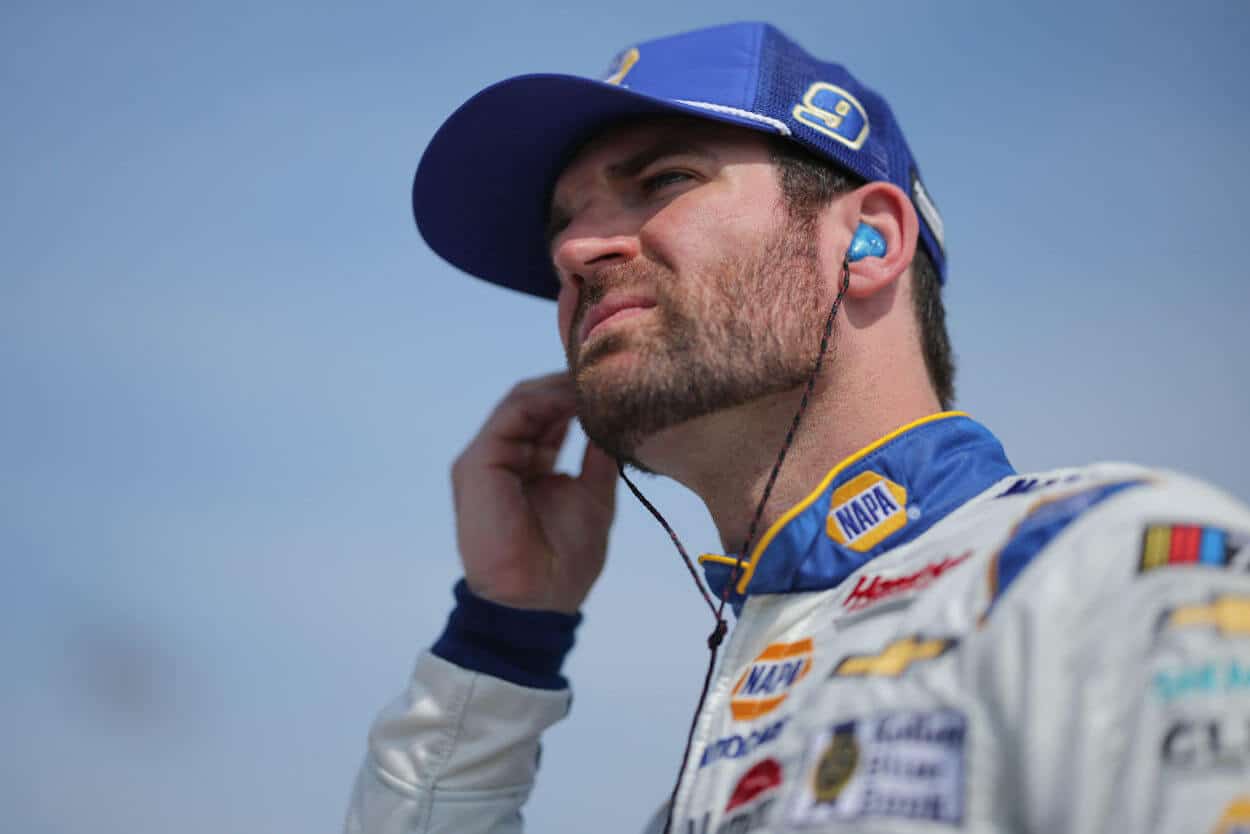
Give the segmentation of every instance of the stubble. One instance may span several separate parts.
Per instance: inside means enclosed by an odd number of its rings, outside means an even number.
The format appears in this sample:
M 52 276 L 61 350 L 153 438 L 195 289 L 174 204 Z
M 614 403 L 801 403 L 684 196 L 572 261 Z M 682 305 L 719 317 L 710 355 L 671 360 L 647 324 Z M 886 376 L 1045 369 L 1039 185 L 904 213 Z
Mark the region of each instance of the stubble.
M 597 338 L 584 352 L 570 350 L 569 362 L 576 388 L 578 416 L 586 433 L 598 446 L 619 460 L 645 470 L 636 457 L 639 444 L 653 434 L 716 411 L 737 406 L 804 385 L 813 371 L 826 309 L 812 226 L 790 215 L 756 251 L 744 256 L 727 256 L 697 276 L 679 277 L 652 263 L 635 262 L 619 268 L 588 289 L 573 322 L 578 323 L 585 311 L 613 287 L 646 287 L 657 294 L 652 321 Z M 610 361 L 614 354 L 632 350 L 635 360 L 622 369 Z

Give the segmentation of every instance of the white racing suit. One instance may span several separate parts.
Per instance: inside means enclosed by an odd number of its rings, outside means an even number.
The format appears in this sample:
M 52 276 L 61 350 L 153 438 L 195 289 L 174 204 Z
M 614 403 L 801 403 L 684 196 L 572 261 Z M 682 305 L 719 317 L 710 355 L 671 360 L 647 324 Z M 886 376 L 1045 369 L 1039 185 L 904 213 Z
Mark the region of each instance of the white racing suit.
M 964 414 L 945 413 L 905 426 L 836 466 L 812 493 L 766 532 L 730 592 L 739 614 L 702 709 L 673 813 L 673 834 L 747 834 L 751 832 L 1153 832 L 1233 834 L 1250 831 L 1250 509 L 1209 486 L 1179 475 L 1122 464 L 1102 464 L 1024 476 L 1013 472 L 996 438 Z M 505 609 L 474 597 L 462 587 L 447 632 L 419 661 L 407 691 L 375 721 L 345 827 L 350 832 L 519 832 L 521 807 L 533 783 L 540 733 L 566 713 L 570 694 L 558 671 L 578 618 Z M 731 577 L 732 557 L 705 556 L 701 561 L 717 596 Z M 664 808 L 648 828 L 663 830 Z

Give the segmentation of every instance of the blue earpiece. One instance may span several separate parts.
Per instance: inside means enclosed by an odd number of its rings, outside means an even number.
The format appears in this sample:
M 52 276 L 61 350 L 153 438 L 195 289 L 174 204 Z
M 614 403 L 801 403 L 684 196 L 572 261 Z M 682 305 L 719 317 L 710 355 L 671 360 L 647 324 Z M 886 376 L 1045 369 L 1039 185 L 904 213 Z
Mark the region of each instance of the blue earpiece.
M 848 260 L 853 262 L 869 256 L 874 257 L 882 257 L 886 252 L 886 245 L 884 239 L 876 229 L 862 222 L 857 228 L 848 250 Z

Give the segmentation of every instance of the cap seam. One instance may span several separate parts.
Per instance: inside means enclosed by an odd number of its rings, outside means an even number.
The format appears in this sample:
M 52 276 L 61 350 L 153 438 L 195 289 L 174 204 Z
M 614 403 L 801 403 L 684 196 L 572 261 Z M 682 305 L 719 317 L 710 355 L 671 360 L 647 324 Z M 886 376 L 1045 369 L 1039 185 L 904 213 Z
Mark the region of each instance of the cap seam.
M 763 61 L 763 44 L 768 28 L 766 24 L 756 27 L 750 70 L 740 99 L 744 102 L 749 102 L 748 106 L 754 111 L 759 105 L 759 85 L 762 74 L 761 70 Z

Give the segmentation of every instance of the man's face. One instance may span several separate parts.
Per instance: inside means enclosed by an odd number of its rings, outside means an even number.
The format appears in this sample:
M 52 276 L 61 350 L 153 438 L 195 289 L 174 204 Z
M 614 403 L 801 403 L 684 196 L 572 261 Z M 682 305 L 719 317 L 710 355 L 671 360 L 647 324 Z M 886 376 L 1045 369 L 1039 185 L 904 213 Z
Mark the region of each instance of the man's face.
M 812 221 L 797 220 L 787 212 L 765 138 L 756 132 L 694 119 L 648 121 L 608 132 L 581 150 L 557 180 L 551 207 L 551 252 L 560 281 L 559 326 L 578 397 L 578 414 L 587 433 L 605 452 L 635 464 L 638 445 L 654 433 L 713 412 L 796 387 L 810 375 L 828 302 L 820 275 Z

